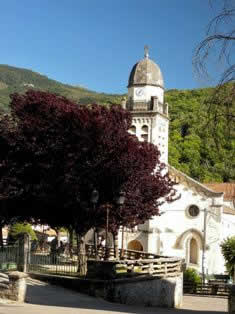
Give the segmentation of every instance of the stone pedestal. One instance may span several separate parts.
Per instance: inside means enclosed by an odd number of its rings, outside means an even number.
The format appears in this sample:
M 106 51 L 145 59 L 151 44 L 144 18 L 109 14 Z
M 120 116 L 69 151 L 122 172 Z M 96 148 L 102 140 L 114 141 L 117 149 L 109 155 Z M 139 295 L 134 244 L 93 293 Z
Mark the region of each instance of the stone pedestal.
M 181 274 L 180 276 L 171 278 L 157 278 L 153 276 L 142 276 L 130 279 L 120 280 L 113 280 L 109 287 L 106 290 L 106 294 L 105 299 L 114 302 L 126 304 L 131 305 L 143 305 L 151 307 L 181 308 L 182 304 L 183 292 L 183 277 Z
M 31 240 L 30 236 L 26 233 L 20 238 L 19 243 L 19 257 L 18 262 L 17 269 L 22 272 L 27 272 L 28 263 L 29 265 L 30 263 L 30 258 L 31 244 Z
M 26 279 L 28 275 L 24 273 L 16 271 L 9 273 L 8 278 L 9 276 L 9 281 L 5 287 L 0 287 L 0 298 L 7 299 L 20 302 L 24 302 L 25 301 L 26 293 Z

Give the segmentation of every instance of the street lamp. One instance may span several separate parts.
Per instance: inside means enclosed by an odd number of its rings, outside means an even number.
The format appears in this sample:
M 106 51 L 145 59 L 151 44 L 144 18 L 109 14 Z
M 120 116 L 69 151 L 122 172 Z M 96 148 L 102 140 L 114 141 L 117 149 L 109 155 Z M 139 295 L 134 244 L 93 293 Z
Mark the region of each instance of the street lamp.
M 99 197 L 99 192 L 95 189 L 94 189 L 91 194 L 91 198 L 90 200 L 93 205 L 93 207 L 94 211 L 95 211 L 97 203 L 98 203 Z M 95 252 L 95 256 L 96 260 L 98 258 L 97 245 L 97 231 L 95 227 L 94 230 L 94 244 Z
M 116 204 L 121 207 L 122 206 L 123 206 L 125 202 L 126 194 L 125 192 L 121 190 L 118 194 L 116 198 Z M 121 250 L 121 259 L 125 258 L 124 257 L 124 226 L 122 226 L 122 235 Z
M 207 229 L 207 218 L 208 212 L 206 208 L 202 211 L 204 211 L 204 219 L 203 236 L 202 253 L 202 281 L 204 285 L 205 283 L 205 257 L 206 245 Z
M 109 255 L 108 252 L 108 238 L 109 220 L 109 209 L 107 206 L 106 213 L 106 237 L 105 254 L 105 260 L 108 260 Z M 114 200 L 115 202 L 118 206 L 122 206 L 124 204 L 125 200 L 125 192 L 123 191 L 119 191 L 117 195 L 115 196 Z M 123 246 L 124 234 L 125 233 L 122 233 L 122 248 L 124 254 Z M 117 251 L 118 249 L 118 242 L 116 245 Z M 118 258 L 118 254 L 114 254 L 117 256 Z

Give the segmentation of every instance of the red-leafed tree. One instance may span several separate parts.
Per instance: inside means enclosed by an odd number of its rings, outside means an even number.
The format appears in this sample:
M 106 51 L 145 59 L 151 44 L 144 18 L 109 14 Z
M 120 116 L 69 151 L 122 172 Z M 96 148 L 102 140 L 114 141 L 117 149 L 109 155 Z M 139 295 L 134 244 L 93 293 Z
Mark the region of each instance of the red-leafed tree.
M 145 221 L 158 213 L 158 205 L 165 200 L 171 201 L 174 194 L 173 184 L 167 174 L 163 175 L 162 171 L 164 167 L 159 161 L 159 152 L 155 146 L 146 142 L 140 142 L 133 136 L 128 133 L 131 123 L 131 114 L 119 106 L 105 107 L 96 105 L 88 106 L 79 105 L 59 96 L 52 94 L 30 90 L 25 95 L 13 94 L 11 104 L 12 115 L 17 125 L 17 135 L 15 139 L 15 143 L 11 148 L 9 161 L 14 167 L 14 172 L 6 171 L 0 182 L 10 178 L 14 179 L 17 184 L 15 188 L 21 191 L 16 198 L 22 210 L 22 215 L 45 222 L 53 226 L 72 227 L 81 238 L 91 227 L 101 227 L 105 225 L 106 211 L 109 207 L 110 230 L 116 234 L 120 226 L 132 227 Z M 124 206 L 116 207 L 114 200 L 115 196 L 120 189 L 126 193 L 126 201 Z M 93 188 L 98 189 L 100 196 L 95 210 L 91 204 L 90 199 Z
M 14 122 L 8 114 L 0 115 L 0 179 L 0 242 L 0 246 L 3 246 L 3 235 L 2 230 L 5 225 L 9 224 L 12 220 L 16 218 L 19 213 L 18 212 L 15 206 L 11 206 L 14 202 L 15 198 L 22 193 L 21 186 L 17 180 L 17 176 L 15 176 L 15 166 L 12 158 L 11 160 L 11 152 L 15 150 L 13 147 L 16 143 L 16 135 L 17 131 L 15 127 Z M 6 207 L 8 203 L 8 208 Z

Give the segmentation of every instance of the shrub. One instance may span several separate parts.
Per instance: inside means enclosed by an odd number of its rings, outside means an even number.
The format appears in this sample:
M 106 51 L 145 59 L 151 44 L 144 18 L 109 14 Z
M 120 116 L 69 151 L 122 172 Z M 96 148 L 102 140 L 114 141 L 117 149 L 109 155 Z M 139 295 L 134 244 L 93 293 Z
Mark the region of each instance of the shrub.
M 225 264 L 228 271 L 231 276 L 234 274 L 235 260 L 235 236 L 234 236 L 224 240 L 221 245 L 222 253 L 226 262 L 226 264 Z
M 201 278 L 197 271 L 195 269 L 191 268 L 187 268 L 184 272 L 183 274 L 183 278 L 184 282 L 190 282 L 194 284 L 198 284 L 201 283 Z

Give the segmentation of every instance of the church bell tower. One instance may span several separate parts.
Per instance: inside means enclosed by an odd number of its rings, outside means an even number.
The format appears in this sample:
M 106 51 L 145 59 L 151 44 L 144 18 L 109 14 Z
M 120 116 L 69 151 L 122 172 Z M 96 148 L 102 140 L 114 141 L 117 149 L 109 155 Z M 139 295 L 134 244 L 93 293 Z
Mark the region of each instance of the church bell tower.
M 162 73 L 158 65 L 149 58 L 148 46 L 145 46 L 145 51 L 144 58 L 135 64 L 132 69 L 129 77 L 128 86 L 128 98 L 125 105 L 126 109 L 130 110 L 132 114 L 132 125 L 130 131 L 131 134 L 135 134 L 139 140 L 150 142 L 157 146 L 161 154 L 160 161 L 166 164 L 168 163 L 168 130 L 169 126 L 168 109 L 168 104 L 164 102 L 164 86 Z

